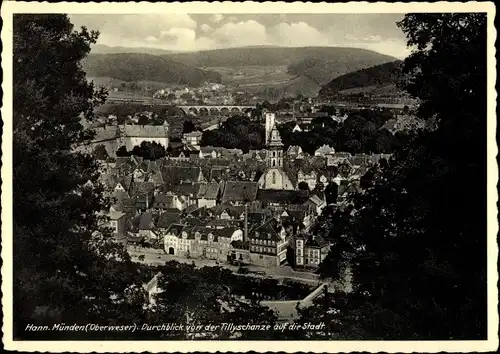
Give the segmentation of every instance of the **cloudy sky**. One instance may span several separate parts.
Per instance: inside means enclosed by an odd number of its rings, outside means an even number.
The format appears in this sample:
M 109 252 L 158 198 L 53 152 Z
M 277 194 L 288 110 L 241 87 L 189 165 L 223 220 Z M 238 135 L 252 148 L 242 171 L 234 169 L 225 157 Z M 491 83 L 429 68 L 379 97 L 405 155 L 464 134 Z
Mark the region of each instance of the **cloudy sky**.
M 139 47 L 151 47 L 179 51 L 191 51 L 255 45 L 271 45 L 296 47 L 303 46 L 347 46 L 370 49 L 381 53 L 403 58 L 409 54 L 406 44 L 405 36 L 395 23 L 403 18 L 403 14 L 151 14 L 125 15 L 97 14 L 87 15 L 69 15 L 76 27 L 85 26 L 90 29 L 99 30 L 101 34 L 98 43 L 110 46 Z

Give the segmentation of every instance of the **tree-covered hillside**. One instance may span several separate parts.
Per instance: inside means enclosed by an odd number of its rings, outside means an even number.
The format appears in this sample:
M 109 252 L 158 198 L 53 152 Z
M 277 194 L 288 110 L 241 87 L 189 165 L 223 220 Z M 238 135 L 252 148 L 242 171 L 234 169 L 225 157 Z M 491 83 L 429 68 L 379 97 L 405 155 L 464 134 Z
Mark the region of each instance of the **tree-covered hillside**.
M 194 86 L 200 85 L 205 82 L 220 82 L 221 78 L 220 74 L 214 72 L 202 70 L 171 59 L 167 57 L 138 53 L 115 53 L 111 54 L 90 54 L 84 62 L 83 67 L 89 77 L 109 77 L 125 81 L 150 81 L 161 82 L 169 84 L 184 84 Z
M 322 81 L 322 77 L 316 73 L 310 63 L 325 63 L 325 69 L 331 74 L 330 78 L 363 68 L 394 60 L 393 57 L 365 49 L 336 47 L 260 47 L 254 48 L 245 47 L 241 48 L 233 48 L 184 53 L 176 53 L 163 56 L 195 67 L 218 67 L 291 65 L 291 71 L 296 75 L 309 77 L 317 82 Z
M 402 77 L 401 68 L 402 70 L 402 61 L 394 61 L 352 72 L 336 77 L 330 81 L 320 90 L 319 94 L 323 96 L 334 95 L 342 91 L 358 88 L 379 87 L 390 85 L 397 85 Z

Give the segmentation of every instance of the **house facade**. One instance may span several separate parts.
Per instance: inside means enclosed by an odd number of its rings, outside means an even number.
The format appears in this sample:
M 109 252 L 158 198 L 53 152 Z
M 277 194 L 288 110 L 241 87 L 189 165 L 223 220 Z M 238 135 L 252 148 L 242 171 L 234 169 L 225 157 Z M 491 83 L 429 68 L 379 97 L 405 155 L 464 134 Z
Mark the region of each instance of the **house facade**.
M 325 259 L 328 253 L 330 248 L 330 244 L 320 236 L 310 235 L 304 234 L 300 234 L 295 237 L 295 265 L 299 267 L 313 268 L 317 268 L 321 262 Z
M 250 231 L 248 236 L 249 240 L 250 258 L 251 263 L 267 267 L 278 267 L 286 261 L 286 255 L 289 239 L 287 236 L 285 228 L 278 223 L 275 219 L 271 219 L 262 225 Z

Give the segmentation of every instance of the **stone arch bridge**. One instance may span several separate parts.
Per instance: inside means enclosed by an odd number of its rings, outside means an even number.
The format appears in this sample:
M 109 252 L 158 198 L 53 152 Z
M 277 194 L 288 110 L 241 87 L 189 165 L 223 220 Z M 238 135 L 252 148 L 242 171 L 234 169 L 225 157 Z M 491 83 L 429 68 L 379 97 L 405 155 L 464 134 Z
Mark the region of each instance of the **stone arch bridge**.
M 256 107 L 248 105 L 180 105 L 176 107 L 181 109 L 186 114 L 202 114 L 209 115 L 207 114 L 217 115 L 221 114 L 222 115 L 228 115 L 236 113 L 246 113 L 250 111 Z

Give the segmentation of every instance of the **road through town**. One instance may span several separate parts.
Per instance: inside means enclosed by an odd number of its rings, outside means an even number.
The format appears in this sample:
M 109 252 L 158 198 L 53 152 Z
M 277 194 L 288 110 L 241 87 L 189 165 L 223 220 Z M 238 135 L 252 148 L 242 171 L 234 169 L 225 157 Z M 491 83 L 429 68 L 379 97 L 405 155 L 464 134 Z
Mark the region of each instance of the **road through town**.
M 181 263 L 193 263 L 194 261 L 196 267 L 213 266 L 218 266 L 237 272 L 239 266 L 221 262 L 217 263 L 215 260 L 205 259 L 189 259 L 163 253 L 152 252 L 146 249 L 137 249 L 129 248 L 128 251 L 133 261 L 153 265 L 161 265 L 169 261 L 177 261 Z M 303 282 L 312 285 L 316 285 L 320 284 L 319 277 L 315 274 L 308 272 L 298 272 L 293 270 L 290 266 L 286 266 L 274 268 L 270 268 L 254 265 L 244 265 L 245 268 L 252 272 L 263 272 L 263 275 L 252 273 L 248 276 L 268 277 L 280 280 L 289 279 L 296 281 Z M 139 260 L 139 256 L 144 255 L 144 260 Z

